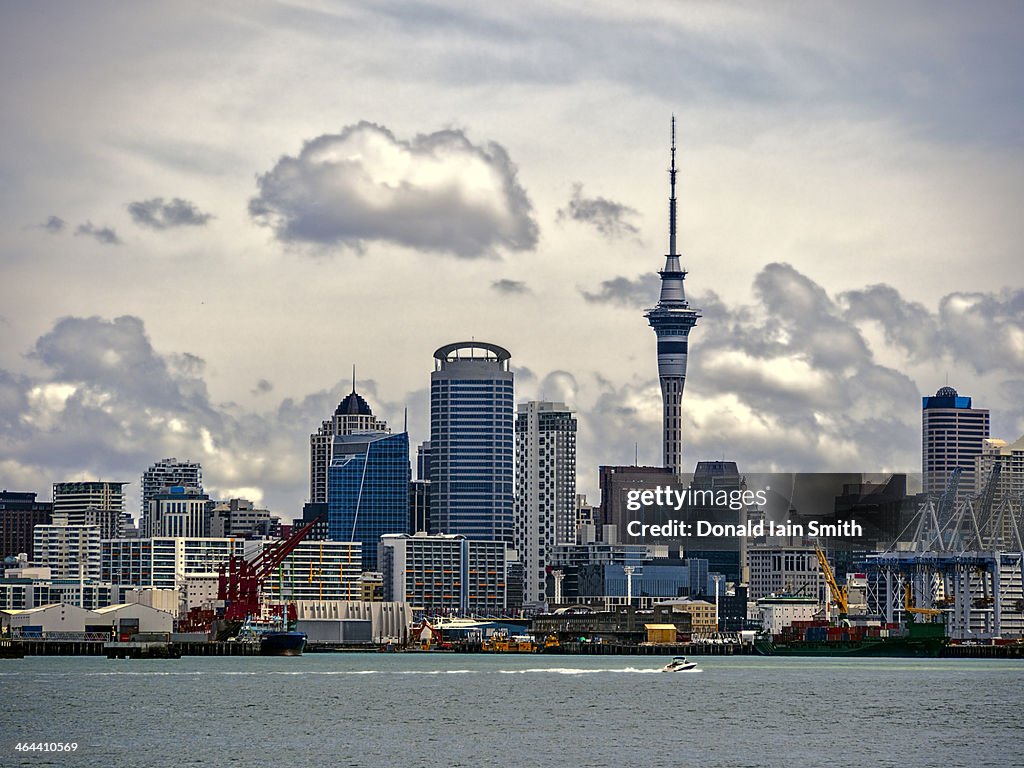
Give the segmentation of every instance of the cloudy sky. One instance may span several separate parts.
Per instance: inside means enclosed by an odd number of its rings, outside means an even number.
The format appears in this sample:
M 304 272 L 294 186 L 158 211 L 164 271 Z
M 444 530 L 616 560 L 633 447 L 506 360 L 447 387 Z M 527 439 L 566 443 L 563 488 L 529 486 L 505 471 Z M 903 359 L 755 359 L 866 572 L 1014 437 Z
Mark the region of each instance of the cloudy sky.
M 1024 433 L 1024 216 L 1024 50 L 1018 42 L 1024 11 L 1018 3 L 987 3 L 982 12 L 959 3 L 643 3 L 173 2 L 24 3 L 0 1 L 0 207 L 0 486 L 48 495 L 53 481 L 96 478 L 132 481 L 154 460 L 171 455 L 201 461 L 212 493 L 253 497 L 285 517 L 296 515 L 308 492 L 308 436 L 349 387 L 351 364 L 374 410 L 398 427 L 407 406 L 412 441 L 428 437 L 427 392 L 434 348 L 472 336 L 511 350 L 519 398 L 565 399 L 579 411 L 579 485 L 596 503 L 596 465 L 607 463 L 660 462 L 660 408 L 653 336 L 641 313 L 654 303 L 667 240 L 667 173 L 670 114 L 679 122 L 680 241 L 690 299 L 705 315 L 692 335 L 684 436 L 686 460 L 732 457 L 746 470 L 914 470 L 920 467 L 920 397 L 948 382 L 992 411 L 993 434 L 1012 440 Z

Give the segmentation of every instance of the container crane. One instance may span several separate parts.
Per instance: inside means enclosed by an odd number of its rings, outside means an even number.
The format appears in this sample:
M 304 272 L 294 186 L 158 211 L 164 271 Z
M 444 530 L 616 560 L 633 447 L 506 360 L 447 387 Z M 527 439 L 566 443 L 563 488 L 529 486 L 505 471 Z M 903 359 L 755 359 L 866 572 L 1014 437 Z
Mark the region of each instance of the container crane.
M 904 610 L 909 613 L 924 616 L 934 617 L 940 615 L 944 612 L 940 609 L 919 607 L 912 605 L 912 588 L 910 583 L 905 584 L 904 605 Z

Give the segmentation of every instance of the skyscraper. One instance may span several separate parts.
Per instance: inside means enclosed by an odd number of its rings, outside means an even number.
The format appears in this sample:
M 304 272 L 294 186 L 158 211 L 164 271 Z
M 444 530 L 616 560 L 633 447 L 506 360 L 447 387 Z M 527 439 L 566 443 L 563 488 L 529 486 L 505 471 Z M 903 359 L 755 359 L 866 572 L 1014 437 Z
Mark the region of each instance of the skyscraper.
M 363 432 L 387 432 L 387 426 L 385 421 L 375 418 L 366 400 L 356 392 L 355 371 L 353 368 L 352 392 L 341 400 L 331 419 L 323 421 L 318 431 L 310 436 L 310 492 L 309 501 L 313 503 L 326 503 L 328 499 L 328 468 L 331 463 L 334 437 Z
M 101 528 L 96 525 L 74 524 L 36 525 L 33 534 L 33 565 L 51 568 L 51 579 L 75 579 L 98 580 L 100 576 L 101 538 Z
M 0 560 L 9 557 L 16 557 L 20 554 L 28 554 L 30 561 L 33 556 L 33 530 L 35 526 L 50 524 L 53 507 L 52 503 L 36 501 L 36 494 L 32 492 L 10 492 L 4 489 L 0 494 Z
M 56 482 L 53 486 L 53 512 L 55 520 L 59 517 L 71 525 L 99 525 L 101 538 L 118 538 L 124 530 L 124 498 L 123 487 L 128 483 L 103 481 Z
M 170 457 L 156 462 L 143 473 L 141 480 L 141 511 L 143 519 L 148 514 L 150 501 L 158 494 L 164 493 L 169 487 L 178 486 L 198 489 L 202 492 L 203 484 L 201 466 L 199 462 L 192 462 L 186 459 L 181 461 L 174 457 Z
M 524 604 L 544 603 L 548 598 L 545 590 L 546 568 L 553 563 L 553 549 L 556 545 L 575 543 L 577 510 L 576 500 L 576 438 L 577 422 L 569 408 L 563 403 L 530 401 L 519 405 L 515 425 L 516 447 L 515 545 L 524 569 Z
M 362 543 L 363 570 L 376 571 L 378 544 L 382 535 L 407 533 L 409 525 L 409 494 L 411 475 L 408 434 L 404 432 L 391 435 L 380 432 L 336 436 L 332 452 L 333 457 L 328 472 L 328 538 L 335 541 L 354 541 Z
M 678 475 L 682 472 L 682 398 L 685 381 L 688 350 L 688 334 L 701 316 L 698 310 L 691 308 L 685 297 L 684 282 L 687 273 L 681 266 L 676 247 L 676 210 L 675 119 L 673 115 L 671 152 L 669 218 L 669 250 L 661 276 L 661 290 L 658 304 L 644 314 L 656 334 L 659 375 L 663 401 L 663 447 L 664 465 Z
M 972 408 L 972 398 L 960 396 L 953 387 L 945 386 L 938 390 L 934 396 L 922 398 L 922 433 L 923 489 L 926 494 L 939 495 L 944 491 L 950 473 L 958 467 L 962 470 L 957 495 L 962 498 L 981 491 L 979 479 L 976 475 L 976 460 L 982 453 L 983 441 L 989 437 L 989 410 Z
M 175 537 L 204 537 L 208 534 L 207 509 L 210 499 L 201 489 L 182 486 L 172 486 L 153 496 L 141 522 L 141 535 L 146 538 L 166 536 Z
M 463 534 L 470 539 L 511 542 L 513 531 L 513 375 L 509 367 L 510 353 L 502 347 L 489 343 L 472 341 L 454 343 L 441 347 L 434 353 L 435 369 L 431 375 L 431 426 L 430 449 L 431 513 L 438 533 Z

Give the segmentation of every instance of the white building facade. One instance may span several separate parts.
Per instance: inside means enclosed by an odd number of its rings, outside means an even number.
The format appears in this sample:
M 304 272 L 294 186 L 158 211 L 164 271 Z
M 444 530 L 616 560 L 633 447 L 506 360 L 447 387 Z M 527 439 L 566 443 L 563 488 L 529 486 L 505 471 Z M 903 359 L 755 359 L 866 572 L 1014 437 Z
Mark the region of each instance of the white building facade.
M 544 604 L 549 598 L 545 587 L 547 567 L 552 564 L 554 546 L 574 543 L 577 529 L 576 465 L 576 440 L 577 422 L 571 410 L 563 403 L 532 401 L 519 405 L 515 425 L 516 487 L 514 527 L 514 545 L 523 564 L 524 577 L 523 598 L 525 606 Z

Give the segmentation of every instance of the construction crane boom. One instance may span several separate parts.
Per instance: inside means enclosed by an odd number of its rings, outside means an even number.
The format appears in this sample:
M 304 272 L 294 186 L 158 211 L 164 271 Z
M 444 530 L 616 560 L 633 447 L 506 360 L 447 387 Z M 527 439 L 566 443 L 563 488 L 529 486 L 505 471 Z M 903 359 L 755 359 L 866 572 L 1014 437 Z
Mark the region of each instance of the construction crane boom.
M 285 539 L 275 542 L 264 548 L 260 554 L 251 561 L 233 555 L 226 565 L 221 565 L 219 572 L 218 598 L 225 602 L 225 618 L 229 620 L 243 620 L 248 616 L 258 613 L 260 608 L 260 588 L 266 579 L 295 549 L 319 521 L 319 516 Z
M 815 551 L 819 566 L 830 592 L 832 601 L 835 603 L 839 611 L 840 618 L 845 618 L 848 613 L 848 594 L 846 586 L 840 588 L 837 584 L 830 566 L 824 552 L 820 546 L 816 542 Z

